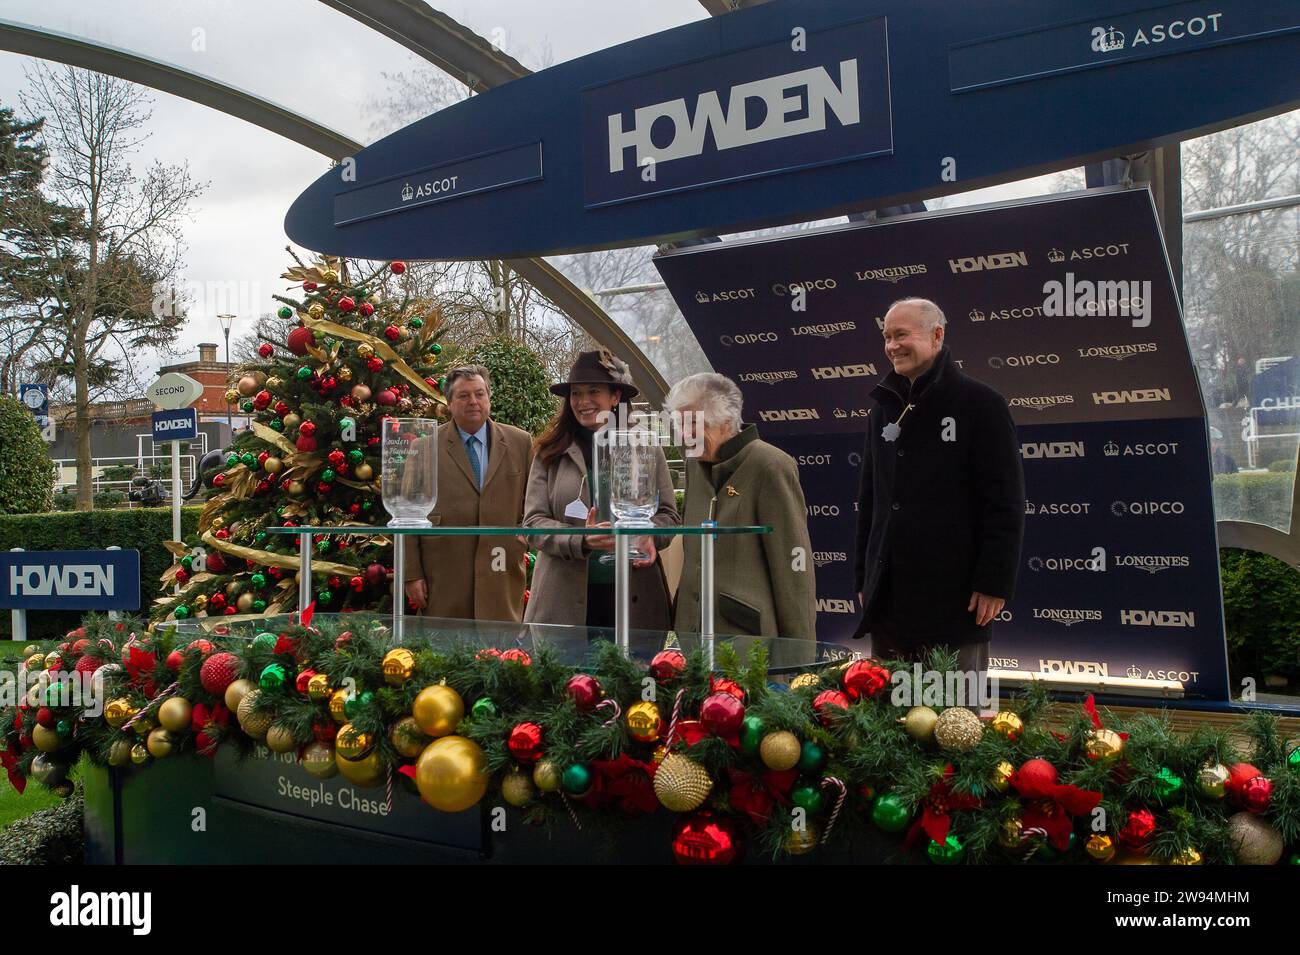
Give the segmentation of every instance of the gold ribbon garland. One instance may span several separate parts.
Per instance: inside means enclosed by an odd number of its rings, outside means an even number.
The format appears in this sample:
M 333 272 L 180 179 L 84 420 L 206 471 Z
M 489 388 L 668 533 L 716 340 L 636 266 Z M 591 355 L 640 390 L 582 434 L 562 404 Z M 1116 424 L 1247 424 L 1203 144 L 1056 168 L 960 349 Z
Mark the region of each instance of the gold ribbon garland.
M 393 368 L 424 394 L 445 407 L 447 403 L 444 397 L 437 392 L 421 377 L 383 340 L 325 319 L 316 320 L 308 316 L 303 316 L 302 320 L 305 326 L 315 331 L 319 331 L 331 336 L 371 345 L 379 356 L 390 362 Z

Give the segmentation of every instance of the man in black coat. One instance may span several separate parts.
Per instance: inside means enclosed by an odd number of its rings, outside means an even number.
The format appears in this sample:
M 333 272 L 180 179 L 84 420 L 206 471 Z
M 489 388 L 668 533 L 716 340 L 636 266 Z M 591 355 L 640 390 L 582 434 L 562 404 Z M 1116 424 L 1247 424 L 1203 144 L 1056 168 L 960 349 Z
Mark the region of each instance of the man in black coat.
M 894 368 L 873 389 L 859 493 L 855 577 L 865 616 L 856 636 L 872 635 L 874 657 L 919 660 L 929 648 L 944 645 L 958 652 L 959 670 L 986 672 L 991 624 L 1013 593 L 1021 551 L 1025 505 L 1023 475 L 1015 427 L 1006 400 L 993 389 L 963 374 L 944 345 L 945 319 L 937 304 L 916 298 L 895 302 L 886 315 L 884 325 L 885 353 Z

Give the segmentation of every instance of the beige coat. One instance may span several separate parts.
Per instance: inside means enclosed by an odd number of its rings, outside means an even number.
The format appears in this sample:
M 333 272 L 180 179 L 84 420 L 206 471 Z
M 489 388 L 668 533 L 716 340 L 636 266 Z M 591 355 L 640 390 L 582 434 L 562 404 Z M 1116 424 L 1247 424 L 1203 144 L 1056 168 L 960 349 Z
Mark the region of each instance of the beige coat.
M 527 547 L 517 536 L 443 537 L 406 535 L 404 539 L 406 548 L 405 580 L 425 579 L 429 597 L 423 616 L 462 619 L 517 621 L 522 619 Z M 438 500 L 428 519 L 436 526 L 493 526 L 516 527 L 522 524 L 525 491 L 532 458 L 532 438 L 525 430 L 489 421 L 488 467 L 481 492 L 476 486 L 467 452 L 454 422 L 449 421 L 438 427 Z
M 795 462 L 787 453 L 757 438 L 757 430 L 750 425 L 721 447 L 720 460 L 710 468 L 695 458 L 687 460 L 684 523 L 696 526 L 709 518 L 710 504 L 716 496 L 716 519 L 720 526 L 768 525 L 774 529 L 769 535 L 719 535 L 715 542 L 715 633 L 815 640 L 816 594 L 813 554 L 807 526 L 806 507 Z M 680 633 L 700 632 L 700 538 L 688 535 L 684 540 L 685 556 L 675 609 L 675 630 Z
M 530 623 L 585 626 L 588 556 L 582 552 L 582 535 L 529 537 L 538 555 L 524 620 Z M 565 517 L 566 505 L 578 498 L 589 508 L 591 504 L 585 460 L 578 445 L 574 443 L 548 466 L 539 459 L 534 460 L 528 482 L 523 525 L 531 527 L 582 527 L 586 519 Z M 631 628 L 667 631 L 671 623 L 669 596 L 659 559 L 651 567 L 631 570 Z M 652 520 L 658 526 L 677 526 L 680 522 L 666 457 L 658 451 L 659 508 Z M 668 538 L 657 538 L 658 545 L 667 546 Z

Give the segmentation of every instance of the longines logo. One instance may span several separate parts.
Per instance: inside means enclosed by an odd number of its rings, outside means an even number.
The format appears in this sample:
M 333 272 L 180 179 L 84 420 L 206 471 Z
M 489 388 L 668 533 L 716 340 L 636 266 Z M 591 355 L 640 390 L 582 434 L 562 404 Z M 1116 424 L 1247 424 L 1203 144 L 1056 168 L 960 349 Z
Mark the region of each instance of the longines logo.
M 740 381 L 761 383 L 771 385 L 782 381 L 797 380 L 798 372 L 794 370 L 754 372 L 743 373 L 738 376 Z
M 1011 398 L 1008 403 L 1010 407 L 1026 408 L 1037 411 L 1042 411 L 1054 407 L 1073 404 L 1075 398 L 1071 395 L 1041 395 L 1037 396 L 1021 396 Z
M 875 364 L 857 364 L 853 365 L 827 366 L 810 369 L 814 379 L 821 380 L 873 376 L 877 374 Z
M 927 266 L 923 264 L 908 265 L 888 267 L 855 272 L 858 281 L 865 281 L 870 280 L 883 281 L 895 284 L 901 280 L 916 275 L 922 275 L 927 273 Z
M 828 338 L 845 331 L 854 331 L 857 327 L 855 322 L 848 322 L 832 323 L 791 327 L 791 333 L 796 336 L 810 335 L 824 338 Z
M 1026 500 L 1025 516 L 1077 516 L 1088 515 L 1090 510 L 1090 502 L 1083 501 L 1067 502 L 1053 502 L 1036 504 Z
M 988 663 L 990 669 L 1012 670 L 1016 670 L 1020 668 L 1020 662 L 1018 658 L 1006 658 L 990 657 Z
M 969 257 L 965 257 L 949 260 L 950 269 L 954 274 L 1021 267 L 1027 265 L 1027 254 L 1022 251 L 1016 251 Z
M 1169 388 L 1148 388 L 1118 391 L 1093 392 L 1092 397 L 1095 405 L 1101 405 L 1171 401 L 1171 393 Z
M 847 552 L 814 551 L 813 556 L 814 562 L 817 567 L 823 567 L 832 563 L 847 562 Z
M 1185 683 L 1195 683 L 1199 681 L 1199 671 L 1191 671 L 1175 669 L 1144 669 L 1138 665 L 1134 664 L 1127 667 L 1126 674 L 1129 678 L 1136 679 L 1175 681 Z
M 725 346 L 758 344 L 763 343 L 773 343 L 779 340 L 776 332 L 756 332 L 733 335 L 723 335 L 719 336 L 720 343 Z
M 1080 609 L 1045 608 L 1033 608 L 1033 618 L 1048 620 L 1061 624 L 1068 627 L 1080 622 L 1096 622 L 1104 619 L 1101 610 Z
M 747 300 L 756 298 L 755 288 L 743 288 L 710 293 L 700 290 L 695 293 L 695 299 L 697 303 L 704 304 L 715 302 Z
M 1046 659 L 1039 659 L 1039 672 L 1067 676 L 1077 675 L 1100 676 L 1108 676 L 1108 664 L 1094 661 L 1081 661 Z
M 991 310 L 987 312 L 977 307 L 971 310 L 968 316 L 972 322 L 1003 321 L 1026 318 L 1043 317 L 1045 313 L 1042 305 L 1015 307 Z
M 777 283 L 772 286 L 773 293 L 781 297 L 795 293 L 801 289 L 805 292 L 815 290 L 832 290 L 837 288 L 837 281 L 831 278 L 794 282 L 787 284 Z
M 1138 610 L 1122 610 L 1120 614 L 1121 625 L 1130 626 L 1149 626 L 1173 628 L 1193 628 L 1195 624 L 1195 613 L 1187 611 Z
M 1120 361 L 1136 355 L 1156 353 L 1158 349 L 1156 343 L 1136 343 L 1130 344 L 1096 346 L 1077 349 L 1080 358 L 1106 358 Z
M 817 612 L 822 613 L 854 614 L 858 612 L 853 600 L 829 598 L 817 598 Z
M 1121 446 L 1113 441 L 1108 441 L 1103 448 L 1103 452 L 1106 457 L 1150 456 L 1164 456 L 1177 454 L 1178 442 L 1154 442 L 1127 444 Z
M 1145 571 L 1153 575 L 1168 569 L 1184 569 L 1190 567 L 1190 558 L 1185 555 L 1147 555 L 1127 554 L 1125 555 L 1116 555 L 1113 560 L 1114 566 L 1138 569 Z
M 991 368 L 1000 369 L 1004 367 L 1011 368 L 1021 368 L 1035 366 L 1054 365 L 1059 364 L 1061 360 L 1059 355 L 1055 353 L 1041 353 L 1043 354 L 1029 355 L 991 356 L 988 360 L 988 364 Z
M 801 408 L 797 409 L 787 409 L 765 410 L 759 412 L 761 419 L 767 422 L 790 421 L 820 420 L 820 416 L 816 409 Z
M 1186 511 L 1182 501 L 1136 501 L 1130 502 L 1114 501 L 1111 506 L 1111 512 L 1116 516 L 1145 516 L 1182 515 Z
M 1119 243 L 1102 246 L 1085 247 L 1071 250 L 1068 254 L 1059 248 L 1054 248 L 1048 252 L 1048 261 L 1056 265 L 1068 261 L 1084 260 L 1107 257 L 1128 255 L 1129 243 Z
M 1085 457 L 1085 446 L 1083 441 L 1027 442 L 1021 444 L 1021 457 L 1028 460 L 1039 459 L 1080 458 Z
M 1124 32 L 1116 29 L 1113 25 L 1105 27 L 1099 26 L 1092 28 L 1090 49 L 1094 52 L 1110 53 L 1123 51 L 1127 48 L 1133 50 L 1168 41 L 1180 41 L 1192 37 L 1217 34 L 1220 30 L 1219 20 L 1223 15 L 1222 11 L 1152 24 L 1145 29 L 1137 28 L 1130 40 Z
M 1107 557 L 1105 549 L 1101 547 L 1093 547 L 1088 557 L 1051 557 L 1032 556 L 1028 559 L 1027 565 L 1032 571 L 1040 572 L 1083 571 L 1093 573 L 1105 573 Z

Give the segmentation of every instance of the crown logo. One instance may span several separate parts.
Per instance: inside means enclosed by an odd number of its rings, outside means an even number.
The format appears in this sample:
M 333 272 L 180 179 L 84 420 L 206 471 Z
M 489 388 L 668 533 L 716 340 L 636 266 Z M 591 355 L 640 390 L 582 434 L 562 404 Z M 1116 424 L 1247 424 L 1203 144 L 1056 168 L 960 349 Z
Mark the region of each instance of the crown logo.
M 1112 52 L 1125 49 L 1126 35 L 1121 31 L 1116 30 L 1114 26 L 1110 26 L 1101 38 L 1100 48 L 1102 52 Z
M 1126 674 L 1129 678 L 1136 679 L 1142 678 L 1142 669 L 1136 665 L 1131 665 L 1126 669 Z
M 1048 254 L 1049 263 L 1060 263 L 1065 260 L 1065 256 L 1064 252 L 1057 248 L 1053 248 Z
M 697 303 L 709 303 L 709 298 L 708 294 L 701 290 L 695 293 L 695 299 Z
M 969 313 L 969 317 L 972 322 L 981 322 L 985 321 L 986 315 L 982 310 L 975 308 Z
M 1110 457 L 1119 456 L 1120 452 L 1119 446 L 1114 441 L 1110 441 L 1104 446 L 1103 450 L 1105 456 Z
M 410 201 L 414 196 L 414 191 L 408 182 L 401 191 L 402 201 Z

